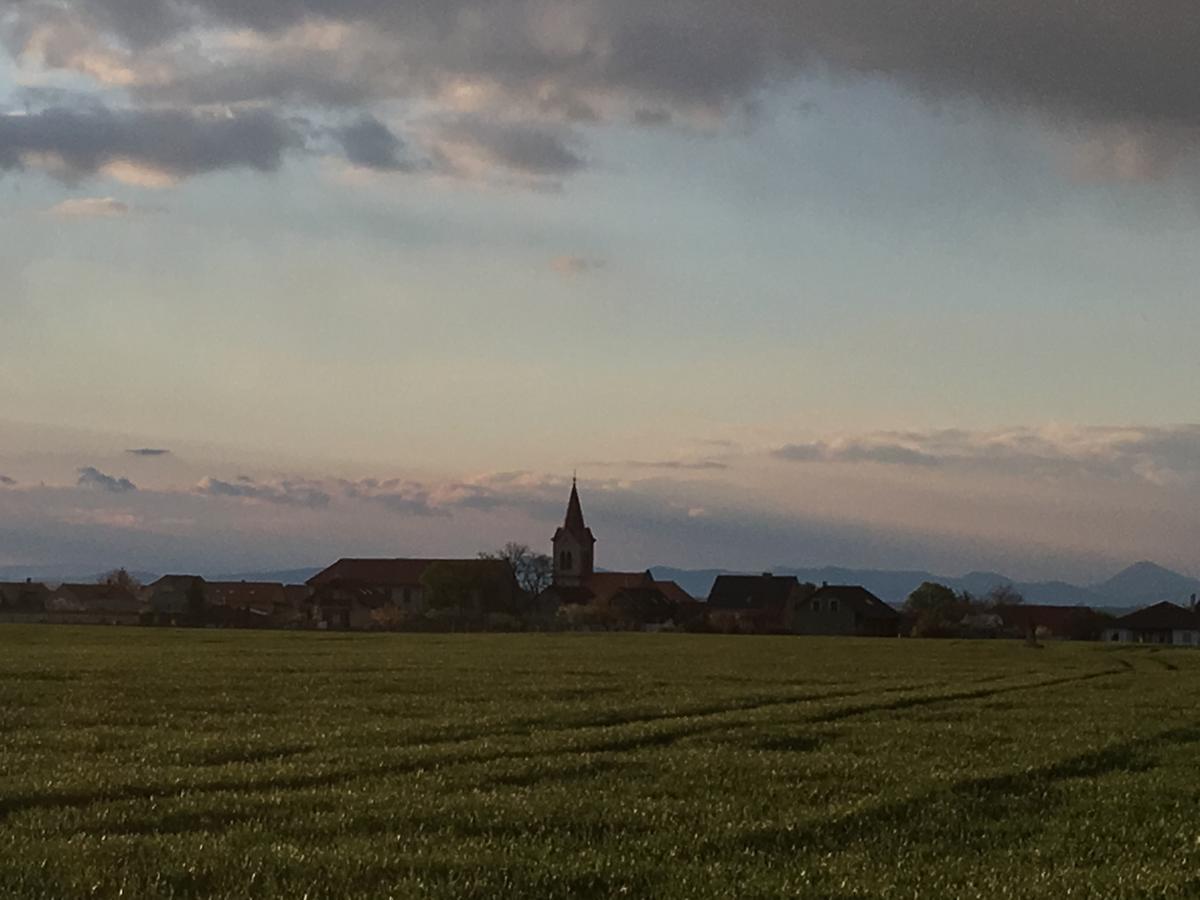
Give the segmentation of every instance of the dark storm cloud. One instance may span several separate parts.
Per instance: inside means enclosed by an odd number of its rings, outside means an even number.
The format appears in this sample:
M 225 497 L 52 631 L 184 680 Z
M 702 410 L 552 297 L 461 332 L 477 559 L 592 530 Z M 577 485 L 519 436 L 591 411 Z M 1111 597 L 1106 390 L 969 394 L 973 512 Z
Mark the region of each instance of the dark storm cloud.
M 410 171 L 413 166 L 405 157 L 404 144 L 389 128 L 373 116 L 364 116 L 356 122 L 337 130 L 337 137 L 343 148 L 347 160 L 354 165 L 382 171 Z
M 360 26 L 405 49 L 413 81 L 445 74 L 482 75 L 510 84 L 540 83 L 549 93 L 613 90 L 676 101 L 717 104 L 744 98 L 774 79 L 823 66 L 843 71 L 891 76 L 941 96 L 971 94 L 989 100 L 1030 105 L 1106 119 L 1200 125 L 1200 55 L 1200 19 L 1191 0 L 1110 0 L 1102 4 L 1067 0 L 972 2 L 957 0 L 749 0 L 737 4 L 716 0 L 406 0 L 255 0 L 75 0 L 66 6 L 81 20 L 119 36 L 126 45 L 144 47 L 200 25 L 224 25 L 270 33 L 314 19 Z M 35 0 L 18 0 L 12 7 L 27 19 L 62 7 Z M 364 79 L 389 77 L 382 68 L 362 72 Z
M 0 169 L 20 168 L 35 159 L 64 178 L 77 178 L 97 173 L 105 166 L 118 161 L 144 167 L 174 177 L 184 177 L 234 167 L 247 167 L 265 172 L 279 168 L 284 152 L 302 142 L 294 126 L 268 111 L 257 111 L 211 115 L 179 110 L 111 110 L 94 106 L 75 109 L 53 108 L 30 114 L 0 114 Z
M 126 493 L 136 491 L 138 487 L 127 478 L 108 475 L 94 467 L 88 467 L 78 469 L 77 486 L 93 488 L 113 493 Z

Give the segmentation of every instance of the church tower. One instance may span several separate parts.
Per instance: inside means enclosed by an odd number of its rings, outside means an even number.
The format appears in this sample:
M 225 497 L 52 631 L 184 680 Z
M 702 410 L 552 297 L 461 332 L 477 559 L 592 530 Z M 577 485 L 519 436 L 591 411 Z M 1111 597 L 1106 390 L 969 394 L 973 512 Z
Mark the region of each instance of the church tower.
M 576 483 L 574 478 L 564 523 L 556 532 L 553 538 L 553 585 L 564 587 L 578 587 L 589 579 L 594 573 L 594 552 L 595 538 L 585 523 Z

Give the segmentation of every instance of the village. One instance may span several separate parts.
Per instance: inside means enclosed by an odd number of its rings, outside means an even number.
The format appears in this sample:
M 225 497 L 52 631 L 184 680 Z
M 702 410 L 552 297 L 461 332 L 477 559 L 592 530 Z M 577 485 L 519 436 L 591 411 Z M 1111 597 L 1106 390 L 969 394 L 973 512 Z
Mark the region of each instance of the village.
M 958 594 L 938 584 L 923 584 L 899 610 L 859 585 L 804 584 L 795 575 L 719 574 L 707 598 L 695 598 L 674 581 L 656 579 L 652 571 L 626 572 L 596 570 L 596 538 L 586 523 L 577 484 L 573 483 L 564 520 L 552 538 L 552 553 L 546 556 L 512 543 L 501 552 L 460 559 L 392 558 L 342 558 L 300 584 L 247 581 L 211 581 L 197 575 L 168 574 L 142 586 L 120 569 L 97 582 L 50 585 L 32 580 L 0 583 L 0 622 L 177 627 L 305 629 L 344 631 L 672 631 L 731 634 L 781 634 L 871 637 L 1009 638 L 1107 641 L 1200 647 L 1200 610 L 1193 595 L 1185 606 L 1166 600 L 1117 618 L 1083 606 L 1031 605 L 1004 588 L 983 599 Z

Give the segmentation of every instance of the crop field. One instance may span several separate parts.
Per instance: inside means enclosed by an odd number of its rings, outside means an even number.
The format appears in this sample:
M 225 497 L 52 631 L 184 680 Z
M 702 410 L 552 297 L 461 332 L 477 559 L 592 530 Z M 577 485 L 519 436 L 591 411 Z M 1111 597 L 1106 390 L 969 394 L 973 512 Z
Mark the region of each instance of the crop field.
M 1200 652 L 1108 645 L 965 642 L 648 635 L 428 636 L 0 626 L 0 898 L 128 897 L 763 898 L 940 897 L 1200 897 Z

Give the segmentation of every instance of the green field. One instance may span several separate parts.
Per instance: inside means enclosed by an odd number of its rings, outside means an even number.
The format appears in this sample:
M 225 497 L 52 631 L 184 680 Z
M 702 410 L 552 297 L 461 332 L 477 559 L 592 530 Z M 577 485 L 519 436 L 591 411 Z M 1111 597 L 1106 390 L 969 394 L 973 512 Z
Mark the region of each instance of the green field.
M 639 635 L 417 636 L 0 626 L 0 898 L 148 897 L 815 897 L 1200 897 L 1200 652 L 1078 644 L 1030 648 L 1018 643 Z

